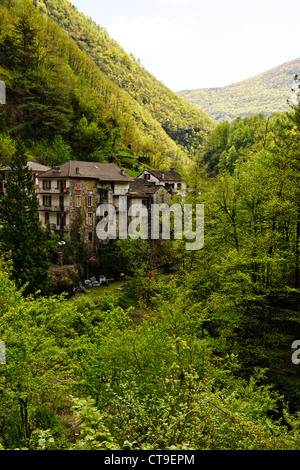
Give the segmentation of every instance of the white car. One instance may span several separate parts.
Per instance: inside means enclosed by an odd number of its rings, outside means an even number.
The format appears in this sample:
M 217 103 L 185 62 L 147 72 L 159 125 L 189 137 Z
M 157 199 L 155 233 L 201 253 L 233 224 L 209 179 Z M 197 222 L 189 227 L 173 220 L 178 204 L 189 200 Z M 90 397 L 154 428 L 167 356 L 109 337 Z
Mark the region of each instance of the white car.
M 108 285 L 108 281 L 106 277 L 104 275 L 100 275 L 99 277 L 99 281 L 100 285 Z

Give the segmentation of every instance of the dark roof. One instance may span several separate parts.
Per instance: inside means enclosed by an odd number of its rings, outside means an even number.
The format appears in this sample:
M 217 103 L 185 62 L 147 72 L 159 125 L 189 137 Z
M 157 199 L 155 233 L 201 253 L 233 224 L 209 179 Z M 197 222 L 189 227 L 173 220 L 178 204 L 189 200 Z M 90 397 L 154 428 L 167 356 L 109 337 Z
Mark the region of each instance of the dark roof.
M 40 164 L 36 162 L 30 161 L 29 160 L 27 165 L 32 171 L 33 172 L 44 172 L 50 169 L 50 167 Z M 3 167 L 5 168 L 0 168 L 0 171 L 6 171 L 10 170 L 10 167 Z
M 160 181 L 175 182 L 181 182 L 182 180 L 180 173 L 179 173 L 173 169 L 169 170 L 149 170 L 147 169 L 146 171 L 155 177 Z
M 164 186 L 149 182 L 142 179 L 136 178 L 130 183 L 129 197 L 147 197 L 155 193 L 161 188 L 165 190 Z
M 56 167 L 53 167 L 49 170 L 39 175 L 39 178 L 82 178 L 97 179 L 101 181 L 108 181 L 129 182 L 133 179 L 124 172 L 116 165 L 112 163 L 85 162 L 81 161 L 70 161 Z
M 28 167 L 34 172 L 44 172 L 50 169 L 50 167 L 34 162 L 30 161 L 28 163 Z

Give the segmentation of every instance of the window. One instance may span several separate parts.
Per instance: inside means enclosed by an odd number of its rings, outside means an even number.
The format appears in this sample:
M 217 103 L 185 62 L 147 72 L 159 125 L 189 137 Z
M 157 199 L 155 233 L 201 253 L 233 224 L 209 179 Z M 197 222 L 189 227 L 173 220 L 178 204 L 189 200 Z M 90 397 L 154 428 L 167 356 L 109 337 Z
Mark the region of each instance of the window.
M 88 207 L 93 207 L 93 197 L 92 196 L 88 196 Z
M 100 203 L 104 203 L 108 202 L 108 190 L 100 189 Z
M 145 173 L 147 174 L 143 175 L 145 176 L 145 180 L 150 180 L 150 174 Z
M 91 241 L 93 240 L 93 236 L 92 232 L 89 232 L 88 235 L 88 240 Z
M 51 189 L 51 180 L 43 180 L 43 189 Z
M 81 196 L 76 196 L 76 205 L 77 209 L 79 207 L 81 207 Z
M 51 196 L 43 196 L 43 206 L 46 207 L 51 207 Z
M 64 192 L 64 191 L 66 188 L 66 180 L 57 180 L 57 188 L 60 192 Z
M 57 214 L 57 223 L 58 229 L 63 230 L 65 226 L 66 222 L 66 216 L 63 214 Z
M 79 191 L 81 190 L 81 180 L 77 180 L 76 183 L 76 190 Z
M 45 225 L 47 225 L 48 224 L 50 219 L 49 214 L 50 213 L 45 213 Z
M 88 183 L 88 190 L 91 191 L 93 190 L 93 180 L 89 180 Z
M 88 213 L 88 225 L 91 226 L 93 225 L 93 215 L 92 213 Z

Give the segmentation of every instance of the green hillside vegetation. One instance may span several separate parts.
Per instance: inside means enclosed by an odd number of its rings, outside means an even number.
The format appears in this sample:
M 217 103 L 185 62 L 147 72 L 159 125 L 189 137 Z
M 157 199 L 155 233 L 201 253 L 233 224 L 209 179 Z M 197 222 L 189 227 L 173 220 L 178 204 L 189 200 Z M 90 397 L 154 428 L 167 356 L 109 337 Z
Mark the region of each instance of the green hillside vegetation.
M 84 450 L 172 452 L 234 450 L 300 450 L 300 243 L 300 77 L 296 77 L 297 103 L 289 111 L 235 118 L 232 122 L 215 123 L 206 137 L 195 146 L 195 134 L 189 143 L 175 142 L 163 129 L 158 119 L 126 90 L 116 85 L 117 73 L 110 79 L 96 64 L 89 52 L 84 52 L 60 26 L 45 14 L 45 3 L 36 8 L 28 1 L 0 0 L 0 43 L 1 77 L 7 85 L 7 105 L 0 105 L 0 151 L 2 162 L 12 164 L 6 178 L 7 195 L 0 198 L 0 450 Z M 203 249 L 187 250 L 186 242 L 192 242 L 188 223 L 183 223 L 183 238 L 177 237 L 173 217 L 170 222 L 170 240 L 124 239 L 98 246 L 100 259 L 90 258 L 75 230 L 63 244 L 39 223 L 37 197 L 32 176 L 27 167 L 27 157 L 50 164 L 68 160 L 70 156 L 101 161 L 111 158 L 127 165 L 133 175 L 143 163 L 158 166 L 172 162 L 184 166 L 188 191 L 184 199 L 177 195 L 171 200 L 183 208 L 190 203 L 196 216 L 198 205 L 204 205 L 204 227 L 195 219 L 193 225 L 205 231 Z M 72 296 L 73 286 L 101 273 L 108 275 L 113 268 L 116 281 Z M 96 26 L 67 3 L 57 2 L 58 20 L 67 24 L 72 12 L 84 25 L 91 24 L 93 38 Z M 184 101 L 180 98 L 176 113 L 183 118 Z M 88 276 L 83 266 L 89 262 Z
M 0 123 L 0 149 L 2 164 L 7 164 L 14 150 L 17 139 L 21 139 L 26 147 L 29 158 L 48 165 L 61 163 L 72 158 L 81 160 L 100 161 L 114 161 L 122 165 L 122 157 L 129 157 L 129 168 L 138 173 L 145 163 L 154 167 L 182 166 L 188 164 L 193 153 L 188 147 L 177 143 L 166 132 L 151 111 L 131 96 L 125 88 L 121 88 L 96 65 L 92 57 L 78 47 L 72 38 L 67 35 L 56 22 L 34 7 L 30 1 L 9 1 L 3 0 L 0 5 L 0 78 L 5 82 L 7 90 L 7 105 L 1 110 Z M 202 114 L 179 98 L 183 112 L 190 111 L 202 134 L 206 137 L 211 121 L 206 117 L 202 120 Z M 203 122 L 208 124 L 206 131 L 202 126 Z M 190 124 L 188 118 L 185 123 L 188 129 Z M 157 106 L 154 99 L 151 106 Z M 85 20 L 88 26 L 90 20 Z M 101 36 L 98 31 L 99 41 Z
M 153 118 L 159 122 L 166 133 L 185 151 L 192 155 L 200 149 L 208 133 L 213 126 L 213 121 L 195 107 L 190 105 L 160 82 L 150 73 L 141 66 L 139 61 L 131 54 L 127 54 L 121 46 L 109 36 L 105 28 L 98 25 L 91 19 L 86 17 L 67 1 L 51 0 L 40 1 L 32 0 L 38 9 L 54 19 L 67 33 L 85 53 L 91 57 L 100 70 L 120 88 L 126 90 L 130 96 L 146 110 L 150 113 Z
M 225 87 L 179 91 L 178 94 L 197 107 L 206 113 L 216 121 L 231 121 L 238 117 L 245 117 L 261 113 L 269 115 L 275 112 L 283 112 L 288 110 L 288 106 L 287 101 L 292 99 L 292 89 L 294 77 L 300 70 L 300 57 L 298 59 L 285 63 L 273 69 L 251 78 Z
M 233 174 L 240 162 L 247 161 L 258 152 L 264 150 L 275 147 L 276 143 L 274 139 L 281 128 L 289 127 L 291 121 L 287 113 L 275 113 L 269 116 L 262 114 L 242 118 L 238 117 L 230 123 L 226 121 L 218 124 L 209 137 L 202 155 L 201 163 L 204 167 L 208 175 L 214 176 L 225 171 Z
M 299 363 L 292 362 L 293 342 L 300 337 L 300 262 L 299 243 L 300 231 L 299 156 L 300 122 L 298 106 L 295 113 L 237 119 L 233 125 L 221 123 L 211 135 L 209 146 L 214 162 L 209 174 L 204 167 L 190 173 L 189 184 L 195 188 L 187 195 L 186 204 L 205 204 L 205 247 L 198 251 L 186 251 L 185 240 L 120 240 L 105 250 L 107 266 L 118 263 L 120 271 L 128 275 L 128 280 L 89 290 L 86 294 L 71 297 L 38 295 L 27 297 L 24 286 L 16 287 L 14 266 L 7 252 L 0 257 L 0 339 L 5 343 L 7 363 L 0 365 L 0 445 L 1 449 L 63 450 L 300 450 L 300 408 Z M 218 158 L 228 149 L 228 142 L 236 143 L 235 159 Z M 157 275 L 149 280 L 145 274 L 157 266 Z

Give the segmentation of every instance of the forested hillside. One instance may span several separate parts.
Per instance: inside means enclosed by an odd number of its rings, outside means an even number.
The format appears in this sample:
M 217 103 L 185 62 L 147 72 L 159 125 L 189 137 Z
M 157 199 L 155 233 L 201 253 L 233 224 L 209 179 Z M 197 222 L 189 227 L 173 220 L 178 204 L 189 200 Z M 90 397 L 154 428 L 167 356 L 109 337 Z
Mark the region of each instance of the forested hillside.
M 300 124 L 298 107 L 295 113 L 239 119 L 231 125 L 219 124 L 205 150 L 213 156 L 211 167 L 202 165 L 190 175 L 189 183 L 195 189 L 189 193 L 185 203 L 205 205 L 205 247 L 198 251 L 185 251 L 185 240 L 120 240 L 103 251 L 101 263 L 117 265 L 129 279 L 76 296 L 27 296 L 23 288 L 16 289 L 16 276 L 7 252 L 0 260 L 0 337 L 6 346 L 7 365 L 0 365 L 0 442 L 3 449 L 61 450 L 299 450 L 299 409 L 300 405 L 299 360 L 292 362 L 292 343 L 300 338 L 299 187 L 299 152 Z M 235 157 L 229 158 L 228 147 L 234 141 L 236 145 Z M 145 274 L 155 267 L 158 273 L 150 279 Z
M 0 201 L 0 450 L 56 450 L 155 451 L 300 450 L 300 91 L 300 78 L 296 78 L 297 100 L 288 112 L 239 117 L 230 122 L 213 123 L 160 85 L 97 26 L 64 1 L 37 2 L 35 8 L 29 0 L 0 0 L 0 78 L 7 84 L 7 103 L 0 106 L 0 162 L 11 165 Z M 105 244 L 95 244 L 92 258 L 78 234 L 80 215 L 63 241 L 40 224 L 34 178 L 27 165 L 29 159 L 57 165 L 74 157 L 82 160 L 133 159 L 139 166 L 141 155 L 157 168 L 172 162 L 185 169 L 186 197 L 174 196 L 172 200 L 179 208 L 204 206 L 204 248 L 188 251 L 185 244 L 190 237 L 189 227 L 184 224 L 182 238 L 175 237 L 174 220 L 170 220 L 170 240 L 124 239 Z M 113 269 L 115 280 L 76 295 L 70 286 L 84 282 L 89 262 L 89 277 Z
M 231 121 L 238 117 L 245 117 L 261 113 L 269 115 L 275 112 L 280 112 L 287 111 L 289 108 L 287 101 L 292 99 L 292 89 L 295 75 L 300 73 L 300 58 L 283 64 L 273 69 L 246 80 L 225 87 L 179 91 L 178 94 L 213 118 L 215 120 L 221 122 L 226 120 Z
M 2 151 L 2 163 L 6 164 L 11 156 L 15 140 L 20 137 L 26 146 L 31 159 L 47 164 L 60 163 L 69 159 L 103 161 L 121 156 L 142 157 L 151 165 L 157 167 L 186 164 L 194 154 L 199 152 L 212 125 L 212 120 L 164 87 L 139 66 L 135 59 L 127 55 L 98 27 L 81 15 L 68 2 L 47 3 L 50 14 L 64 24 L 72 24 L 76 32 L 67 35 L 55 21 L 43 13 L 45 5 L 38 1 L 36 9 L 29 0 L 20 2 L 2 0 L 0 4 L 0 78 L 5 82 L 7 90 L 7 106 L 1 112 L 0 124 L 2 132 L 0 144 Z M 149 95 L 138 98 L 134 96 L 130 87 L 124 85 L 126 80 Z M 89 49 L 84 41 L 86 31 L 90 31 L 94 42 Z M 61 10 L 65 14 L 63 22 Z M 54 6 L 60 7 L 58 13 Z
M 139 61 L 131 54 L 127 54 L 121 46 L 109 36 L 106 30 L 81 13 L 68 1 L 49 0 L 41 1 L 32 0 L 38 9 L 54 19 L 78 45 L 81 50 L 91 57 L 100 70 L 120 88 L 126 90 L 131 97 L 150 113 L 152 117 L 160 123 L 167 135 L 186 151 L 192 155 L 198 152 L 213 124 L 212 120 L 200 110 L 188 103 L 161 83 L 140 65 Z

